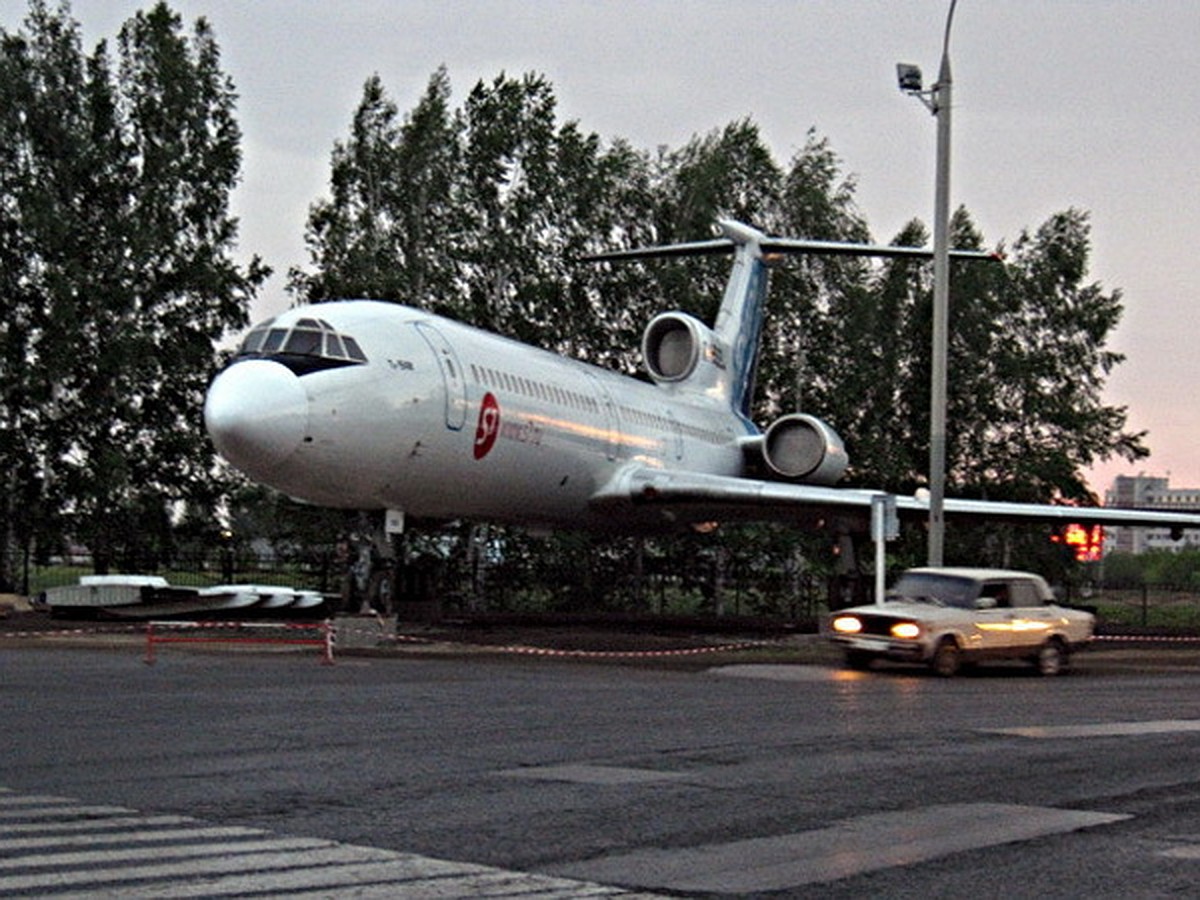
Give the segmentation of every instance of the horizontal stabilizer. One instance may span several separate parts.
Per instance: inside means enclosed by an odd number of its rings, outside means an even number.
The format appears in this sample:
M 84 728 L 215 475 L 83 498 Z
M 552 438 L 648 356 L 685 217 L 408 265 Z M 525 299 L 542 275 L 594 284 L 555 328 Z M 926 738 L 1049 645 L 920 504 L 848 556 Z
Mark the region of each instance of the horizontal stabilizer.
M 613 251 L 581 257 L 582 261 L 611 261 L 692 256 L 733 253 L 740 244 L 755 241 L 763 254 L 868 256 L 886 258 L 933 259 L 932 248 L 880 245 L 806 239 L 771 237 L 759 234 L 753 230 L 727 220 L 720 223 L 731 236 L 708 240 Z M 951 249 L 948 254 L 954 259 L 1003 261 L 1003 256 L 997 252 Z

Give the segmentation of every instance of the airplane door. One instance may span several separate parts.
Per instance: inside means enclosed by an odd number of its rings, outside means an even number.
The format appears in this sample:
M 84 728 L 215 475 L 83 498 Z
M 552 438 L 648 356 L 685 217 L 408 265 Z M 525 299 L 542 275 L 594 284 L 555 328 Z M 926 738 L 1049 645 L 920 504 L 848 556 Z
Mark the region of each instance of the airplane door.
M 667 415 L 671 428 L 671 438 L 674 454 L 676 461 L 682 461 L 684 454 L 684 441 L 681 426 L 671 410 L 668 407 Z
M 595 395 L 600 405 L 607 433 L 606 446 L 606 457 L 611 461 L 618 459 L 620 445 L 619 436 L 620 425 L 616 406 L 609 393 L 600 380 L 590 372 L 587 372 L 588 378 L 592 383 L 595 390 Z
M 415 325 L 418 332 L 430 347 L 436 359 L 443 378 L 445 390 L 445 420 L 447 428 L 453 430 L 462 430 L 466 415 L 466 381 L 461 365 L 452 347 L 441 332 L 431 324 L 418 321 Z

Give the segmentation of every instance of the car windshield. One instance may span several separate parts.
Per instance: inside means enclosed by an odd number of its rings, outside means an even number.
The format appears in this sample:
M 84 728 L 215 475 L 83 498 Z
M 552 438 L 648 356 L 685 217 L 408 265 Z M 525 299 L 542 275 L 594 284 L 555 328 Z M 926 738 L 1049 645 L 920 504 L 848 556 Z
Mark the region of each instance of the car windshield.
M 969 579 L 951 576 L 925 573 L 906 573 L 901 576 L 888 594 L 889 599 L 901 600 L 913 600 L 966 609 L 972 609 L 976 594 L 976 583 Z

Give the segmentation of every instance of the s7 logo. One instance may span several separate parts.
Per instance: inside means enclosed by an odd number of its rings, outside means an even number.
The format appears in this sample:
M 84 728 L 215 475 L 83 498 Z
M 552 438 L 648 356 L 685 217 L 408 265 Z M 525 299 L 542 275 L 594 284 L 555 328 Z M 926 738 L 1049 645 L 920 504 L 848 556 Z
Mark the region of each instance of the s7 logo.
M 500 409 L 497 401 L 492 392 L 487 392 L 481 403 L 475 435 L 474 448 L 474 458 L 479 461 L 490 452 L 496 440 L 500 425 Z

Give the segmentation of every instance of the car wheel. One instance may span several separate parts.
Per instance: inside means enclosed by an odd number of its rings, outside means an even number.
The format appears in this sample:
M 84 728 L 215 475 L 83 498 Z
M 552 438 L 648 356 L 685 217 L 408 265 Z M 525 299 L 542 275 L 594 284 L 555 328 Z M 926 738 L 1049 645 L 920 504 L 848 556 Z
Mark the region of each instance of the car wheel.
M 1040 675 L 1048 677 L 1062 674 L 1067 670 L 1069 661 L 1068 652 L 1060 639 L 1052 638 L 1045 643 L 1039 648 L 1034 660 L 1035 667 Z
M 943 638 L 937 646 L 929 665 L 938 676 L 948 678 L 957 673 L 961 664 L 961 651 L 953 638 Z
M 874 658 L 872 654 L 861 650 L 846 650 L 844 658 L 846 667 L 856 670 L 864 671 L 870 668 Z

